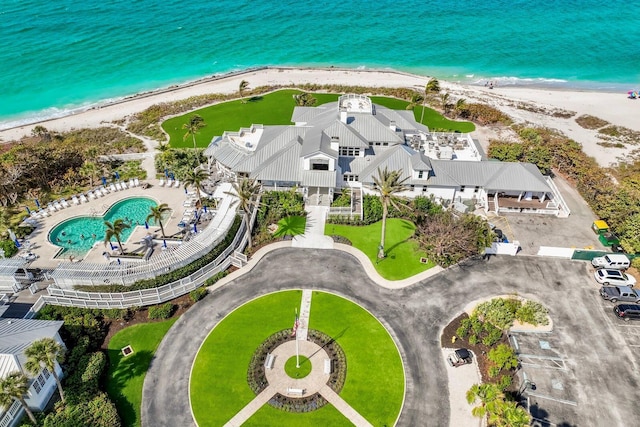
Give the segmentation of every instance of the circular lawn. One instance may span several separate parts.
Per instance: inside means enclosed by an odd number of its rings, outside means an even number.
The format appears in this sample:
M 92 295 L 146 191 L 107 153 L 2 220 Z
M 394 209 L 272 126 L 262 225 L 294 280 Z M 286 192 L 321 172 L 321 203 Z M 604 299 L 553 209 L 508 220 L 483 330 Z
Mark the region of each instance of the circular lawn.
M 248 368 L 253 355 L 266 338 L 279 331 L 293 326 L 295 309 L 300 308 L 302 291 L 295 290 L 274 293 L 261 297 L 241 306 L 224 318 L 209 334 L 202 344 L 192 367 L 189 390 L 192 412 L 198 426 L 222 426 L 256 397 L 247 382 Z M 345 384 L 339 395 L 374 426 L 394 426 L 400 413 L 404 396 L 405 386 L 404 370 L 399 352 L 390 335 L 377 319 L 361 307 L 343 298 L 327 293 L 313 291 L 308 328 L 322 331 L 335 339 L 345 352 L 347 370 Z M 330 404 L 311 412 L 303 413 L 286 412 L 265 404 L 244 425 L 252 426 L 293 426 L 301 423 L 338 426 L 352 424 Z M 310 363 L 301 359 L 300 369 L 296 369 L 295 357 L 292 364 L 294 378 Z

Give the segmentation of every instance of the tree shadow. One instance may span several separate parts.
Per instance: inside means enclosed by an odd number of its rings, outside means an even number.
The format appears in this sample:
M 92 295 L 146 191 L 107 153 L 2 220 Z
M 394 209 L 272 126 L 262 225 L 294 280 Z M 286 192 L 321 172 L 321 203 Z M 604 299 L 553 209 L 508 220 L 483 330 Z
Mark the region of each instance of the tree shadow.
M 120 350 L 110 349 L 108 351 L 109 360 L 113 362 L 110 370 L 111 374 L 108 379 L 108 386 L 109 394 L 113 400 L 122 419 L 128 422 L 124 424 L 133 424 L 137 419 L 137 413 L 131 402 L 127 398 L 122 391 L 129 383 L 133 378 L 144 376 L 151 364 L 153 357 L 153 353 L 147 350 L 143 350 L 138 352 L 133 347 L 134 353 L 124 358 Z
M 278 223 L 279 227 L 277 231 L 274 233 L 274 237 L 282 237 L 286 235 L 290 235 L 293 236 L 297 235 L 304 234 L 305 230 L 305 223 L 302 217 L 293 216 L 284 218 Z M 307 221 L 311 221 L 309 218 Z
M 263 100 L 263 96 L 253 96 L 249 98 L 248 98 L 246 102 L 257 102 Z

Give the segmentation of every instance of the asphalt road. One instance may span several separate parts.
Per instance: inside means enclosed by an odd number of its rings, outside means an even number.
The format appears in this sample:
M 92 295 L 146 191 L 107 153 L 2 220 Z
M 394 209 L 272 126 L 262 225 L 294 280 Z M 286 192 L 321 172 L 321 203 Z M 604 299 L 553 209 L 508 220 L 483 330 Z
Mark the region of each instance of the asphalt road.
M 638 358 L 631 351 L 624 338 L 625 328 L 620 328 L 609 307 L 603 306 L 592 278 L 587 273 L 585 264 L 573 261 L 527 257 L 493 257 L 488 260 L 474 260 L 447 270 L 420 283 L 401 290 L 386 290 L 370 281 L 355 258 L 340 251 L 322 250 L 280 249 L 265 256 L 251 272 L 216 290 L 182 316 L 163 339 L 146 377 L 143 391 L 142 426 L 195 426 L 190 412 L 188 389 L 190 369 L 200 344 L 212 328 L 235 307 L 258 296 L 278 290 L 306 288 L 331 291 L 357 302 L 377 316 L 390 332 L 398 345 L 405 365 L 407 386 L 405 404 L 398 422 L 398 426 L 449 426 L 449 412 L 447 376 L 440 348 L 440 334 L 445 325 L 460 314 L 469 302 L 493 296 L 515 293 L 540 302 L 549 308 L 555 329 L 551 335 L 556 354 L 562 354 L 566 369 L 562 374 L 569 376 L 576 385 L 570 392 L 575 405 L 560 404 L 546 398 L 542 383 L 537 392 L 538 414 L 545 414 L 544 407 L 549 402 L 548 420 L 569 425 L 623 425 L 625 420 L 636 419 L 640 413 L 637 403 Z

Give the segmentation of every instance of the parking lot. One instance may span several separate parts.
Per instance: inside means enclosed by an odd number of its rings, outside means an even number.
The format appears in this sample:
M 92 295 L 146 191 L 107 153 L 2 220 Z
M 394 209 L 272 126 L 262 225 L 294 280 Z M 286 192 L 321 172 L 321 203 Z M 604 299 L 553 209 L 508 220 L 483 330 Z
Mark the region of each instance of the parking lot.
M 536 255 L 540 246 L 569 247 L 584 249 L 605 249 L 591 229 L 591 225 L 596 218 L 589 207 L 573 187 L 560 178 L 553 178 L 571 211 L 569 218 L 559 218 L 549 215 L 538 215 L 518 213 L 496 215 L 489 215 L 488 220 L 507 235 L 510 242 L 516 240 L 520 242 L 522 254 Z

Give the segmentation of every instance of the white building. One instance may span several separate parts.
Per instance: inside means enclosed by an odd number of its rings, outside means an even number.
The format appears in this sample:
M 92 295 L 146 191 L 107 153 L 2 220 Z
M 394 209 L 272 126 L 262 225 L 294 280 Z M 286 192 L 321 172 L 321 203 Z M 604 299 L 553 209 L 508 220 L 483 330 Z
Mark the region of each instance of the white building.
M 16 319 L 0 318 L 0 378 L 4 378 L 8 375 L 16 371 L 22 372 L 32 380 L 25 401 L 33 411 L 42 411 L 58 387 L 52 374 L 44 368 L 36 377 L 28 373 L 24 367 L 26 360 L 24 352 L 33 342 L 43 338 L 52 338 L 64 346 L 58 332 L 62 325 L 63 321 L 56 321 L 25 319 Z M 15 402 L 8 408 L 0 406 L 0 427 L 11 427 L 18 424 L 24 411 L 19 402 Z M 56 364 L 56 373 L 62 378 L 62 368 Z
M 394 110 L 373 104 L 368 97 L 361 95 L 343 95 L 338 101 L 315 107 L 295 107 L 292 118 L 293 125 L 277 126 L 255 125 L 215 137 L 204 153 L 209 159 L 209 167 L 230 178 L 247 177 L 260 181 L 265 187 L 298 187 L 303 190 L 307 203 L 329 205 L 335 193 L 350 187 L 355 198 L 361 198 L 362 193 L 369 192 L 378 169 L 400 170 L 403 178 L 407 178 L 405 196 L 412 197 L 419 195 L 432 196 L 444 202 L 467 202 L 494 212 L 528 212 L 561 215 L 568 215 L 568 211 L 550 178 L 543 176 L 534 164 L 487 161 L 478 143 L 468 134 L 431 132 L 424 126 L 416 122 L 412 111 Z

